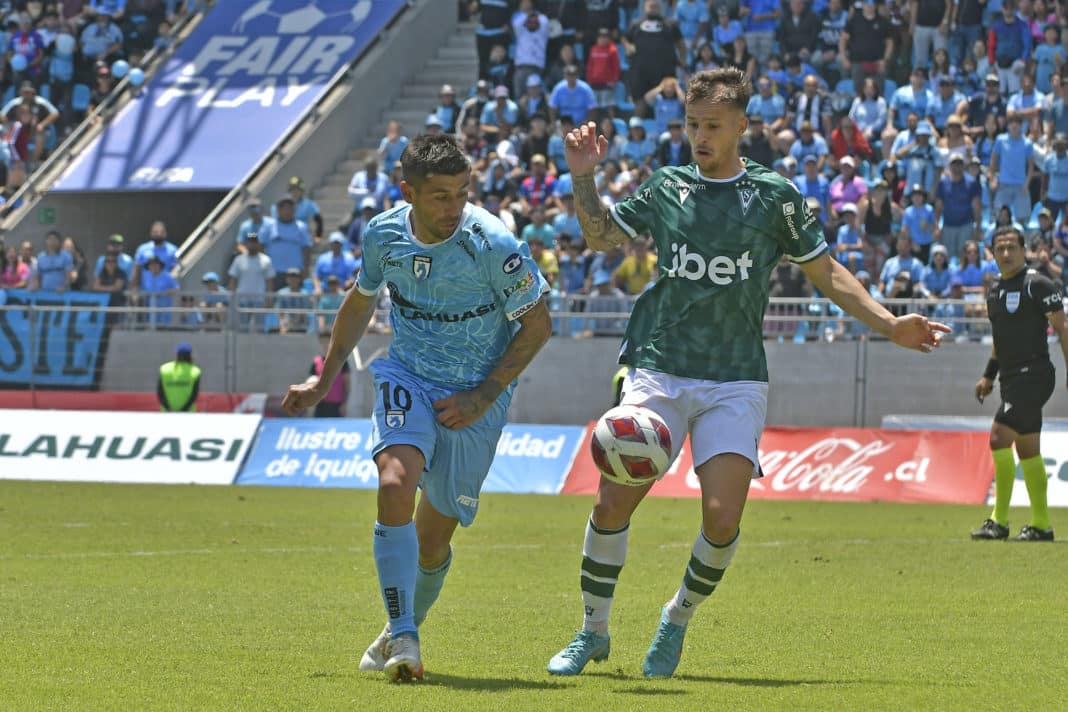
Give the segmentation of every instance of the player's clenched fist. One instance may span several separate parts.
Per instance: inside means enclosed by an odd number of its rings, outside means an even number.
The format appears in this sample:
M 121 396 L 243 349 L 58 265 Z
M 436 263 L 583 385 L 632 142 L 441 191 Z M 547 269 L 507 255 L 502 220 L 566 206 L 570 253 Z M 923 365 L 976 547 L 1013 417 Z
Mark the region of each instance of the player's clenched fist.
M 319 379 L 313 377 L 304 383 L 291 385 L 288 390 L 282 402 L 282 408 L 289 416 L 297 416 L 302 414 L 304 410 L 316 406 L 325 396 L 325 391 L 321 391 Z
M 595 122 L 587 122 L 569 132 L 565 137 L 565 158 L 572 175 L 578 177 L 592 174 L 598 165 L 606 158 L 608 147 L 608 141 L 606 137 L 597 134 Z

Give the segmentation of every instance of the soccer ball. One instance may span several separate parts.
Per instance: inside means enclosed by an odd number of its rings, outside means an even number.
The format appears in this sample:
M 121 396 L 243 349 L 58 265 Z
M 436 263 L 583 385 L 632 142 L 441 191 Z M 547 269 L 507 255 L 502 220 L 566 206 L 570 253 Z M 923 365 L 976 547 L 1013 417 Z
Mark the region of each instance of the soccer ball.
M 606 412 L 598 421 L 594 429 L 590 443 L 593 460 L 600 471 L 609 481 L 628 486 L 643 486 L 655 481 L 665 474 L 671 462 L 671 437 L 668 427 L 656 413 L 646 407 L 631 405 L 620 405 Z

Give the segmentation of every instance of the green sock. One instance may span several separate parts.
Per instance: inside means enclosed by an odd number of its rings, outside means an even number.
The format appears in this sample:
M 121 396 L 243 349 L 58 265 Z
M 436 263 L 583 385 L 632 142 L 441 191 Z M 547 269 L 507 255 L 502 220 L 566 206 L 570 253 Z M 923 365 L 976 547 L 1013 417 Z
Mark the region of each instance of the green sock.
M 1003 526 L 1008 526 L 1008 512 L 1016 471 L 1016 465 L 1013 450 L 1010 446 L 1009 448 L 992 450 L 992 455 L 995 466 L 995 506 L 991 517 L 994 521 Z
M 1047 503 L 1047 491 L 1048 477 L 1045 465 L 1041 455 L 1019 461 L 1030 500 L 1033 527 L 1044 530 L 1050 528 L 1050 521 Z

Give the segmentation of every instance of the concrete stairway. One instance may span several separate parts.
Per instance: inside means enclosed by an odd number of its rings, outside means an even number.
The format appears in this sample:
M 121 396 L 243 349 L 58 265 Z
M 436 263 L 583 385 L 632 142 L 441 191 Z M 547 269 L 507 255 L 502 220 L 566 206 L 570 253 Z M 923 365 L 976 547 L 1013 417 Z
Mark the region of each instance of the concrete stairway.
M 362 170 L 365 159 L 374 156 L 390 120 L 400 120 L 405 135 L 412 137 L 421 132 L 426 118 L 438 104 L 440 86 L 445 83 L 453 84 L 457 92 L 457 100 L 460 104 L 477 79 L 478 63 L 475 39 L 476 23 L 461 23 L 447 44 L 439 48 L 434 58 L 404 84 L 399 95 L 387 106 L 383 107 L 378 123 L 361 136 L 357 136 L 322 184 L 312 189 L 311 196 L 319 205 L 324 222 L 324 229 L 328 233 L 349 221 L 354 204 L 346 192 L 354 172 Z M 389 168 L 380 166 L 387 174 Z

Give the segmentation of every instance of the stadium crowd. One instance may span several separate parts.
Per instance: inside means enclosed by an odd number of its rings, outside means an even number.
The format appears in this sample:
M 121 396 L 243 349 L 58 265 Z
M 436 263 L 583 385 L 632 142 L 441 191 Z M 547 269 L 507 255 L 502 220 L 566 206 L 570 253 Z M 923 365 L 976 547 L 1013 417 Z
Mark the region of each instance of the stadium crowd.
M 126 70 L 141 63 L 142 58 L 155 47 L 167 46 L 172 40 L 172 29 L 183 16 L 200 6 L 199 0 L 66 0 L 46 3 L 39 0 L 1 0 L 0 5 L 0 48 L 4 54 L 0 66 L 0 196 L 5 202 L 25 181 L 26 175 L 110 93 Z
M 688 77 L 697 70 L 730 65 L 749 71 L 754 86 L 742 154 L 790 178 L 819 218 L 832 251 L 878 299 L 914 299 L 943 321 L 985 317 L 985 289 L 997 274 L 989 245 L 995 227 L 1013 223 L 1025 230 L 1030 265 L 1059 283 L 1068 254 L 1068 125 L 1067 8 L 1033 0 L 863 0 L 845 8 L 839 0 L 545 0 L 462 0 L 460 15 L 478 19 L 479 78 L 469 87 L 445 85 L 421 127 L 405 127 L 392 120 L 376 152 L 351 178 L 352 220 L 327 234 L 318 209 L 298 176 L 269 208 L 254 199 L 236 232 L 234 258 L 225 274 L 207 273 L 201 296 L 179 295 L 175 251 L 161 222 L 152 226 L 149 240 L 128 255 L 122 236 L 113 236 L 107 253 L 89 270 L 74 241 L 55 234 L 42 254 L 11 246 L 0 256 L 0 287 L 54 288 L 53 279 L 72 289 L 110 290 L 115 304 L 157 293 L 195 311 L 184 326 L 221 324 L 232 292 L 240 304 L 270 312 L 243 323 L 271 331 L 313 331 L 329 328 L 329 314 L 309 315 L 305 309 L 335 310 L 360 265 L 362 232 L 371 218 L 401 201 L 399 159 L 408 141 L 406 130 L 455 133 L 474 165 L 472 200 L 501 218 L 528 246 L 550 285 L 554 310 L 591 313 L 622 312 L 656 277 L 656 254 L 648 237 L 606 253 L 591 252 L 583 241 L 563 149 L 563 135 L 579 122 L 596 121 L 609 142 L 609 155 L 595 177 L 607 205 L 630 195 L 659 166 L 691 163 L 682 99 Z M 807 309 L 773 304 L 765 332 L 772 337 L 814 338 L 805 317 L 840 316 L 831 304 Z M 772 276 L 772 297 L 818 297 L 797 266 L 783 260 Z M 558 320 L 558 332 L 575 334 L 619 334 L 618 318 Z M 827 322 L 828 337 L 861 334 L 862 325 Z M 957 333 L 978 338 L 981 326 L 972 324 Z

